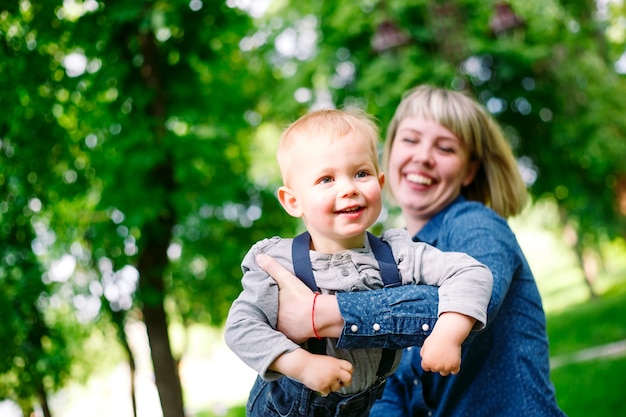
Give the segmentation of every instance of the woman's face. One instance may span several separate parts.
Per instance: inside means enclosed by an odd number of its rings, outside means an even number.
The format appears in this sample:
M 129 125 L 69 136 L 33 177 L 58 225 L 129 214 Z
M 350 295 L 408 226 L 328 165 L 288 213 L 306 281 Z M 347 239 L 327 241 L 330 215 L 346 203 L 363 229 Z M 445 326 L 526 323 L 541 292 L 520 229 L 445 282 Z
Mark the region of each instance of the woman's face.
M 470 162 L 467 146 L 448 129 L 430 119 L 422 117 L 407 117 L 400 122 L 394 138 L 389 156 L 387 178 L 393 195 L 402 210 L 408 231 L 412 234 L 416 233 L 435 215 L 449 204 L 460 194 L 462 186 L 469 185 L 474 179 L 478 166 L 478 162 Z

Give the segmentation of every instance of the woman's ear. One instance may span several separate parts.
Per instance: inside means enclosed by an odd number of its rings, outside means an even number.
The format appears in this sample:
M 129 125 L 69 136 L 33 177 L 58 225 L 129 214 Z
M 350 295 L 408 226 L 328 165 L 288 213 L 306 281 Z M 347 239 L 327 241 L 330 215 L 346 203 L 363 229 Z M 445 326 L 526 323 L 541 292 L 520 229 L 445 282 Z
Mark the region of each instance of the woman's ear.
M 277 195 L 280 202 L 283 207 L 288 214 L 299 219 L 303 214 L 296 196 L 292 189 L 285 186 L 281 186 L 278 190 Z
M 480 161 L 474 160 L 468 162 L 468 164 L 462 184 L 465 187 L 469 186 L 474 180 L 479 169 L 480 165 Z

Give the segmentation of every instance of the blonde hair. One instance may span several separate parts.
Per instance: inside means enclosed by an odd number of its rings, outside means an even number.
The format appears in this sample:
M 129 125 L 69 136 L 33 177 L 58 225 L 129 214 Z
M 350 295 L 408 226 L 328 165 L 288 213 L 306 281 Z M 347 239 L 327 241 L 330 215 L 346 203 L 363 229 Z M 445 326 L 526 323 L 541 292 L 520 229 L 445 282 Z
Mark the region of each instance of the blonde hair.
M 376 174 L 381 173 L 378 161 L 378 145 L 380 138 L 380 131 L 372 116 L 357 108 L 348 108 L 343 110 L 333 109 L 318 110 L 304 115 L 288 126 L 281 136 L 276 155 L 284 184 L 289 187 L 289 179 L 294 168 L 292 162 L 292 153 L 298 150 L 295 145 L 304 141 L 304 143 L 315 140 L 316 137 L 321 136 L 329 137 L 333 140 L 345 137 L 349 134 L 353 134 L 360 138 L 364 139 L 370 150 L 372 159 L 376 170 Z
M 473 182 L 460 190 L 466 199 L 478 201 L 488 206 L 505 218 L 518 214 L 527 205 L 528 193 L 510 146 L 498 124 L 479 103 L 460 92 L 424 85 L 406 92 L 388 127 L 383 156 L 384 169 L 387 170 L 391 148 L 400 122 L 406 117 L 424 117 L 432 120 L 448 129 L 468 146 L 471 161 L 478 161 L 480 166 Z

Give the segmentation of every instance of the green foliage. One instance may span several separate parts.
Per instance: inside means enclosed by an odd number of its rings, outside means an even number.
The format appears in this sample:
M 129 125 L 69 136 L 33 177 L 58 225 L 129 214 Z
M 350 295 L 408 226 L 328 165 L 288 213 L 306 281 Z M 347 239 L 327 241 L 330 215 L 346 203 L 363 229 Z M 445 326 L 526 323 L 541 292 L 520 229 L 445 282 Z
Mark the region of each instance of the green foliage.
M 588 2 L 513 1 L 508 4 L 524 24 L 495 36 L 488 27 L 496 12 L 490 2 L 459 1 L 442 4 L 421 1 L 386 3 L 386 7 L 370 2 L 317 4 L 315 11 L 309 7 L 287 6 L 281 11 L 283 25 L 276 28 L 275 37 L 283 34 L 290 26 L 296 28 L 307 13 L 319 13 L 314 32 L 320 40 L 315 58 L 301 60 L 283 57 L 297 67 L 280 83 L 289 93 L 298 88 L 308 88 L 313 94 L 307 105 L 315 105 L 320 90 L 326 89 L 335 105 L 356 104 L 377 115 L 384 127 L 402 93 L 420 82 L 464 89 L 475 96 L 493 112 L 505 129 L 515 151 L 537 179 L 529 178 L 534 196 L 556 198 L 565 215 L 589 244 L 600 236 L 625 236 L 624 216 L 617 209 L 618 181 L 624 174 L 623 160 L 626 156 L 626 132 L 623 119 L 626 84 L 623 76 L 615 73 L 613 65 L 623 51 L 623 36 L 620 50 L 607 50 L 602 20 L 594 17 L 593 4 Z M 389 22 L 405 40 L 382 50 L 373 49 L 373 41 L 382 33 L 379 24 Z M 289 109 L 294 97 L 279 92 L 274 94 L 282 103 L 281 109 Z M 355 68 L 352 76 L 339 76 L 347 64 Z M 612 14 L 606 22 L 615 22 Z
M 172 240 L 183 246 L 184 262 L 205 254 L 209 260 L 200 272 L 186 267 L 156 271 L 167 286 L 145 282 L 137 294 L 139 305 L 168 297 L 174 301 L 172 313 L 190 321 L 221 322 L 239 288 L 239 261 L 252 239 L 290 227 L 284 216 L 270 214 L 280 209 L 269 192 L 257 189 L 247 178 L 249 125 L 244 116 L 253 105 L 257 89 L 266 83 L 245 75 L 256 73 L 264 77 L 262 68 L 249 68 L 237 44 L 251 23 L 245 14 L 215 1 L 206 4 L 200 12 L 192 12 L 188 2 L 105 3 L 97 10 L 63 7 L 52 1 L 29 3 L 0 12 L 2 88 L 0 126 L 3 244 L 9 235 L 16 244 L 3 245 L 1 272 L 7 317 L 13 325 L 2 331 L 3 360 L 0 371 L 6 384 L 0 387 L 3 395 L 19 400 L 38 396 L 41 388 L 58 390 L 68 379 L 71 367 L 85 358 L 95 358 L 102 355 L 84 356 L 74 348 L 87 340 L 75 318 L 86 316 L 78 301 L 98 299 L 114 312 L 132 307 L 115 298 L 110 276 L 117 287 L 125 283 L 115 274 L 126 265 L 137 265 L 147 246 L 155 243 L 164 250 L 159 255 L 168 264 L 165 250 Z M 78 262 L 73 275 L 67 282 L 43 284 L 41 267 L 66 252 Z M 86 317 L 106 329 L 107 314 L 94 311 Z M 65 57 L 85 58 L 85 67 L 74 72 Z M 264 209 L 270 213 L 251 228 Z M 209 277 L 200 281 L 194 273 Z M 60 300 L 62 309 L 52 308 Z M 153 271 L 141 270 L 148 277 Z

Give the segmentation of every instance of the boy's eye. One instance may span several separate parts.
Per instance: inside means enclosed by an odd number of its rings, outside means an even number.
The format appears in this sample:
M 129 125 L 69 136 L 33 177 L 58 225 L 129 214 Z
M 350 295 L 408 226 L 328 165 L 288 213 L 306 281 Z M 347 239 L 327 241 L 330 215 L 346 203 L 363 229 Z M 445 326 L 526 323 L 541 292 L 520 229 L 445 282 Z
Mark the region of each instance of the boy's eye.
M 328 176 L 324 176 L 326 177 L 321 177 L 318 182 L 321 183 L 328 183 L 332 182 L 332 177 Z
M 356 179 L 357 178 L 363 178 L 369 176 L 369 173 L 366 171 L 360 171 L 355 174 Z

